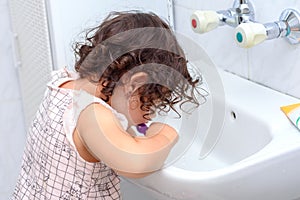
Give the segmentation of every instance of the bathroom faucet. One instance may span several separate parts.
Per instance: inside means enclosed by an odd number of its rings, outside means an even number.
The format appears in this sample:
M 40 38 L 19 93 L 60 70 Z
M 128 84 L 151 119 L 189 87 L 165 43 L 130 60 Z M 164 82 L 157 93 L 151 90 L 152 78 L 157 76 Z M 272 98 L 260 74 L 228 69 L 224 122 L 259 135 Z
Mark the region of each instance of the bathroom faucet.
M 252 5 L 250 1 L 246 0 L 238 0 L 240 1 L 235 1 L 233 5 L 233 17 L 235 17 L 235 22 L 234 27 L 242 23 L 251 22 L 249 21 L 254 21 L 254 10 Z
M 255 15 L 253 5 L 250 0 L 235 0 L 232 7 L 226 10 L 213 11 L 205 10 L 198 10 L 194 12 L 191 16 L 191 25 L 194 32 L 202 34 L 210 31 L 218 27 L 226 24 L 230 26 L 235 28 L 235 33 L 234 38 L 237 44 L 241 47 L 247 48 L 252 47 L 267 40 L 284 37 L 292 44 L 296 44 L 300 43 L 300 15 L 298 11 L 293 9 L 287 9 L 282 12 L 280 16 L 278 21 L 262 24 L 255 21 Z
M 218 27 L 226 24 L 233 27 L 237 27 L 239 24 L 254 21 L 254 10 L 251 2 L 247 0 L 235 0 L 233 4 L 232 8 L 226 9 L 228 10 L 213 11 L 206 10 L 202 11 L 199 10 L 194 12 L 191 17 L 192 28 L 195 32 L 200 33 L 204 33 L 212 30 Z
M 298 11 L 293 9 L 285 9 L 281 14 L 278 21 L 263 24 L 255 22 L 251 23 L 245 23 L 241 24 L 236 28 L 235 33 L 235 39 L 238 45 L 242 47 L 248 48 L 263 42 L 262 41 L 285 37 L 290 44 L 296 44 L 300 43 L 300 15 Z

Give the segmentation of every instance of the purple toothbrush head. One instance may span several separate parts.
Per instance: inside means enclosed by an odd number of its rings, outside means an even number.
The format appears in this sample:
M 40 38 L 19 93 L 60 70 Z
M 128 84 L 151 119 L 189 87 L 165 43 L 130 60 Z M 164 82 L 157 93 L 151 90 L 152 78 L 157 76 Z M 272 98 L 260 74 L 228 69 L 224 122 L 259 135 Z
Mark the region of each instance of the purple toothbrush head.
M 146 124 L 144 123 L 140 123 L 142 124 L 138 124 L 136 127 L 138 132 L 144 134 L 142 135 L 146 135 L 146 132 L 148 128 Z

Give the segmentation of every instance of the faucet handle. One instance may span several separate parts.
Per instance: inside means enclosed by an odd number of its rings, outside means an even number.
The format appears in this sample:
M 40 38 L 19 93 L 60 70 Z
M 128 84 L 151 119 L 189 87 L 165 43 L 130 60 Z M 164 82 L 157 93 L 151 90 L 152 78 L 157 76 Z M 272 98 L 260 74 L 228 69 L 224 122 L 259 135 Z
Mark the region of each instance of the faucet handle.
M 258 44 L 266 40 L 267 38 L 267 31 L 264 25 L 259 23 L 254 23 L 250 22 L 252 23 L 243 23 L 238 26 L 237 27 L 235 30 L 235 40 L 239 46 L 246 48 L 249 48 Z
M 201 34 L 212 30 L 218 27 L 219 23 L 220 22 L 218 13 L 214 11 L 203 11 L 197 10 L 192 14 L 190 18 L 192 29 L 194 32 L 199 33 Z

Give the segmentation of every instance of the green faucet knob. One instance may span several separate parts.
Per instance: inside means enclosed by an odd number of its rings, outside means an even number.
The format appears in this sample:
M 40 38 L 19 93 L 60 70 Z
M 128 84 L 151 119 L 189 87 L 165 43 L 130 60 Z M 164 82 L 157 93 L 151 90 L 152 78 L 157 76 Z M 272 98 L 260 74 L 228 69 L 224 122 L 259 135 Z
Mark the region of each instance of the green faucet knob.
M 267 33 L 266 29 L 264 25 L 259 23 L 255 23 L 249 22 L 251 23 L 243 23 L 238 26 L 235 31 L 235 40 L 239 46 L 246 48 L 249 48 L 254 46 L 266 40 L 267 38 Z

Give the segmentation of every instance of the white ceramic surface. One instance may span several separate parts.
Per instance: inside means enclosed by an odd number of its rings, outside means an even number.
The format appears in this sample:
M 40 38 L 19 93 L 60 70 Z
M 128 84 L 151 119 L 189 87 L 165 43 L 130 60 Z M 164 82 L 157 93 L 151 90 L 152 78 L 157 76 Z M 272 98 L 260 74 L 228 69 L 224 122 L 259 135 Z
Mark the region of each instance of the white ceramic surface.
M 300 132 L 292 124 L 280 109 L 280 106 L 296 103 L 298 99 L 283 94 L 238 77 L 222 70 L 220 72 L 224 87 L 226 96 L 226 108 L 225 123 L 222 134 L 214 149 L 207 157 L 199 159 L 199 151 L 201 148 L 201 141 L 196 139 L 192 145 L 179 161 L 168 167 L 143 179 L 135 180 L 129 180 L 143 188 L 158 199 L 185 199 L 197 200 L 201 199 L 210 200 L 251 200 L 255 199 L 274 200 L 290 200 L 300 197 L 300 179 L 298 175 L 300 172 Z M 202 116 L 206 116 L 205 110 L 198 109 Z M 192 123 L 188 126 L 198 126 Z M 198 132 L 199 136 L 203 133 Z M 201 127 L 197 130 L 202 130 Z

